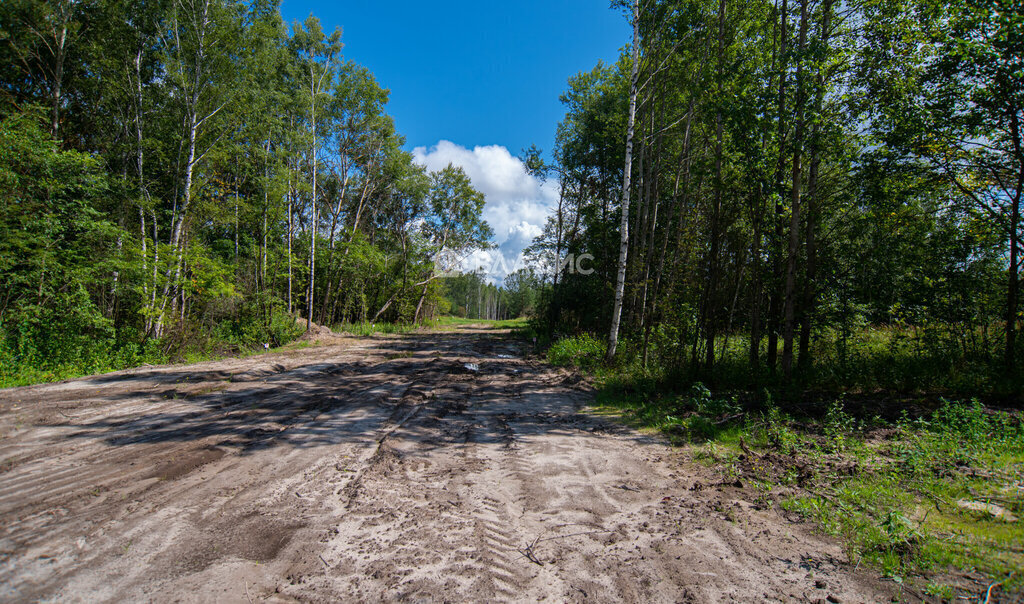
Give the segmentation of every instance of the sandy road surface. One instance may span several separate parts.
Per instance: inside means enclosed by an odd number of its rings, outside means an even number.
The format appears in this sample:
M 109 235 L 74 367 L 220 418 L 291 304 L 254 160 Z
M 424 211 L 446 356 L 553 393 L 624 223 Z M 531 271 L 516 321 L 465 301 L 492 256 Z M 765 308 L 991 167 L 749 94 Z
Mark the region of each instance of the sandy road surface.
M 678 602 L 791 600 L 888 601 L 887 586 L 848 569 L 840 547 L 769 511 L 756 509 L 744 489 L 717 484 L 714 473 L 685 461 L 683 453 L 585 411 L 588 399 L 569 374 L 523 358 L 516 342 L 470 327 L 461 331 L 358 340 L 241 360 L 135 370 L 56 384 L 0 391 L 0 600 L 230 601 L 481 600 Z

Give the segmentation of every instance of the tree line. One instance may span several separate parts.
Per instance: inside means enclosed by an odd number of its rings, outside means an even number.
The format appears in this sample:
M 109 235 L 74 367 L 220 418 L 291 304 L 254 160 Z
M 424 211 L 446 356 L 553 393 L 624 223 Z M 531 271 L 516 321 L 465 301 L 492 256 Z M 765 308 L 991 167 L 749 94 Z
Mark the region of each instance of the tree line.
M 915 371 L 949 376 L 970 366 L 1019 381 L 1021 199 L 1024 165 L 1020 124 L 1024 116 L 1024 13 L 1007 0 L 715 0 L 634 0 L 616 3 L 633 24 L 633 39 L 615 64 L 601 64 L 572 78 L 562 98 L 567 113 L 558 127 L 553 163 L 543 168 L 557 177 L 562 194 L 534 250 L 559 256 L 588 252 L 596 256 L 594 276 L 556 271 L 544 295 L 538 322 L 550 332 L 586 331 L 608 335 L 608 358 L 624 356 L 616 345 L 626 342 L 626 358 L 676 371 L 704 374 L 729 371 L 743 381 L 848 374 L 859 368 L 892 373 L 895 357 L 919 365 Z
M 294 315 L 323 324 L 363 321 L 418 321 L 434 313 L 443 293 L 441 268 L 469 249 L 487 245 L 491 232 L 481 217 L 484 200 L 461 169 L 452 166 L 431 174 L 414 163 L 386 110 L 389 93 L 366 68 L 344 59 L 341 31 L 325 32 L 315 17 L 288 25 L 274 0 L 10 0 L 0 4 L 0 300 L 0 364 L 9 374 L 31 366 L 130 364 L 153 354 L 213 339 L 233 344 L 280 343 L 296 334 Z

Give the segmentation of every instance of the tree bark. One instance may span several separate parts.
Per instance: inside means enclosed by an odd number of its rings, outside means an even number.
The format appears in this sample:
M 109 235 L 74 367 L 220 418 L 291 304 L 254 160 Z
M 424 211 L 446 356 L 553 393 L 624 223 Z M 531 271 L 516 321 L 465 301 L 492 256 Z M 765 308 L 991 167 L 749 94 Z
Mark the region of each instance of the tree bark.
M 632 13 L 633 17 L 633 40 L 631 54 L 632 60 L 629 105 L 621 206 L 622 210 L 619 257 L 609 340 L 606 359 L 610 361 L 614 359 L 618 341 L 628 255 L 629 229 L 630 180 L 631 176 L 634 127 L 636 111 L 637 89 L 639 70 L 639 0 L 634 0 Z
M 821 159 L 821 126 L 825 89 L 825 78 L 827 67 L 824 56 L 818 66 L 816 82 L 813 122 L 810 140 L 810 164 L 808 180 L 808 193 L 806 203 L 806 232 L 805 236 L 806 260 L 806 274 L 803 286 L 798 366 L 802 370 L 809 369 L 811 362 L 809 347 L 814 310 L 816 303 L 817 251 L 816 230 L 818 210 L 821 206 L 819 180 L 819 174 Z M 822 7 L 823 12 L 819 39 L 823 48 L 827 51 L 830 34 L 833 0 L 825 0 Z
M 779 79 L 777 106 L 777 132 L 778 158 L 775 177 L 775 195 L 774 240 L 771 247 L 772 253 L 772 280 L 769 297 L 768 316 L 768 347 L 765 362 L 773 373 L 776 369 L 778 349 L 780 293 L 782 278 L 781 248 L 783 236 L 783 220 L 784 210 L 782 201 L 785 193 L 783 178 L 783 171 L 785 163 L 786 119 L 786 92 L 788 80 L 786 72 L 788 43 L 788 0 L 782 0 L 779 13 L 780 25 L 780 39 L 777 60 Z
M 310 64 L 310 72 L 311 110 L 310 109 L 312 141 L 312 219 L 310 231 L 309 276 L 307 299 L 307 317 L 306 328 L 307 332 L 311 329 L 314 300 L 316 241 L 318 220 L 317 211 L 317 172 L 318 168 L 317 141 L 317 132 L 315 108 L 316 95 L 319 91 L 316 85 L 316 78 L 313 71 L 313 64 Z
M 1010 113 L 1011 136 L 1018 165 L 1018 170 L 1015 194 L 1012 200 L 1010 227 L 1010 248 L 1009 281 L 1007 295 L 1007 309 L 1005 333 L 1005 346 L 1004 361 L 1008 371 L 1012 372 L 1016 366 L 1016 343 L 1019 285 L 1019 239 L 1022 196 L 1024 196 L 1024 156 L 1022 148 L 1020 120 L 1017 107 L 1013 104 Z
M 788 255 L 784 299 L 784 338 L 782 364 L 784 378 L 788 381 L 792 376 L 793 351 L 795 319 L 796 275 L 800 237 L 800 212 L 803 169 L 802 162 L 804 118 L 804 104 L 805 88 L 803 80 L 803 53 L 806 43 L 807 28 L 808 20 L 807 16 L 808 0 L 801 0 L 801 12 L 799 33 L 796 82 L 796 116 L 793 147 L 792 176 L 792 189 Z
M 703 315 L 706 344 L 705 351 L 705 369 L 711 371 L 714 362 L 715 318 L 712 314 L 712 307 L 717 288 L 719 273 L 719 259 L 721 243 L 721 215 L 724 183 L 722 181 L 723 125 L 721 105 L 724 95 L 723 85 L 724 71 L 726 0 L 720 0 L 718 15 L 718 69 L 716 123 L 715 169 L 714 195 L 711 224 L 711 237 L 708 267 L 708 276 Z

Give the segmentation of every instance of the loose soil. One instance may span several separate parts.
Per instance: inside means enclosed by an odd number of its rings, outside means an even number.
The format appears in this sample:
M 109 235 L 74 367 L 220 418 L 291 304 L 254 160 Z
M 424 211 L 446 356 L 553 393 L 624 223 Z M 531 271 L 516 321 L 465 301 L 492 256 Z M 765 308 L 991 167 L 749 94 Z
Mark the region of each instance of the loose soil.
M 587 410 L 592 398 L 578 377 L 525 356 L 522 344 L 482 325 L 457 330 L 370 338 L 329 338 L 309 348 L 185 366 L 148 367 L 54 384 L 0 390 L 0 600 L 115 601 L 558 601 L 706 602 L 809 601 L 876 602 L 897 596 L 897 586 L 849 564 L 841 547 L 812 528 L 752 503 L 758 495 L 691 461 L 691 453 Z

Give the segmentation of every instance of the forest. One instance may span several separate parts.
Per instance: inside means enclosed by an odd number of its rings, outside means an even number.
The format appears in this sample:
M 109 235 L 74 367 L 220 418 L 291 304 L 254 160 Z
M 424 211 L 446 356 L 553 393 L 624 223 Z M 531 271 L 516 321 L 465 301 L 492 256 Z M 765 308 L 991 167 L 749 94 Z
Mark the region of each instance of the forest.
M 659 376 L 751 387 L 778 384 L 1012 395 L 1021 387 L 1020 301 L 1022 150 L 1022 15 L 1011 1 L 652 0 L 613 3 L 634 28 L 617 61 L 573 75 L 561 98 L 566 112 L 549 155 L 531 147 L 521 159 L 531 174 L 558 184 L 559 196 L 544 230 L 528 251 L 533 264 L 500 282 L 475 272 L 450 276 L 468 251 L 490 247 L 492 232 L 482 217 L 485 199 L 457 165 L 431 174 L 414 162 L 387 111 L 389 91 L 365 68 L 345 59 L 341 31 L 325 32 L 316 18 L 288 25 L 275 2 L 212 0 L 13 0 L 0 7 L 0 138 L 0 369 L 3 383 L 19 383 L 176 358 L 193 353 L 280 345 L 299 335 L 309 324 L 416 323 L 445 314 L 494 319 L 529 316 L 543 343 L 580 337 L 602 342 L 605 360 Z M 593 255 L 592 275 L 551 259 Z
M 1020 280 L 1024 178 L 1024 10 L 1012 0 L 628 0 L 612 3 L 632 24 L 632 39 L 613 64 L 601 62 L 571 78 L 561 98 L 565 109 L 550 162 L 535 166 L 559 184 L 559 201 L 531 252 L 536 258 L 593 255 L 593 275 L 565 269 L 545 272 L 532 323 L 550 361 L 592 375 L 598 409 L 659 434 L 720 474 L 722 483 L 753 489 L 757 504 L 805 519 L 844 542 L 848 560 L 867 563 L 901 586 L 914 582 L 907 599 L 996 601 L 1020 599 L 1021 487 L 1024 451 Z
M 543 166 L 560 185 L 559 204 L 533 249 L 539 254 L 594 254 L 596 273 L 588 276 L 562 271 L 548 280 L 536 321 L 547 334 L 588 333 L 593 337 L 565 342 L 566 354 L 594 357 L 601 348 L 607 358 L 668 380 L 681 377 L 743 388 L 790 384 L 821 388 L 1012 395 L 1021 387 L 1020 294 L 1022 184 L 1024 180 L 1024 17 L 1018 4 L 1006 1 L 878 0 L 667 1 L 618 2 L 633 26 L 633 38 L 615 65 L 601 63 L 573 77 L 562 97 L 567 113 L 558 127 L 554 163 Z
M 360 322 L 415 323 L 449 310 L 442 275 L 465 251 L 488 245 L 491 230 L 481 217 L 484 199 L 458 166 L 431 173 L 416 165 L 386 111 L 389 93 L 366 68 L 344 59 L 341 31 L 325 32 L 316 17 L 288 25 L 275 2 L 215 0 L 10 1 L 0 8 L 0 383 L 22 383 L 199 355 L 281 345 L 309 328 L 308 320 L 329 325 Z M 483 303 L 474 296 L 473 312 Z

